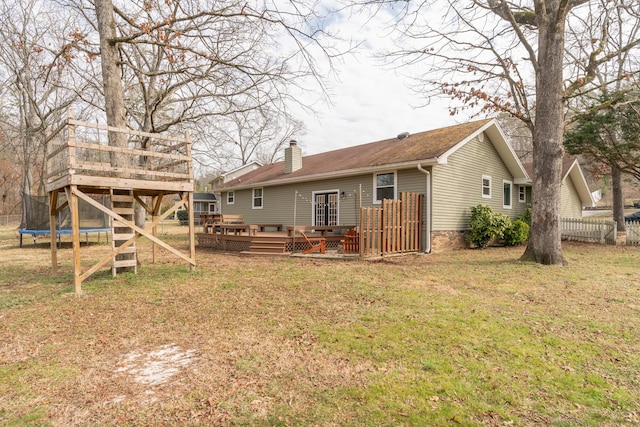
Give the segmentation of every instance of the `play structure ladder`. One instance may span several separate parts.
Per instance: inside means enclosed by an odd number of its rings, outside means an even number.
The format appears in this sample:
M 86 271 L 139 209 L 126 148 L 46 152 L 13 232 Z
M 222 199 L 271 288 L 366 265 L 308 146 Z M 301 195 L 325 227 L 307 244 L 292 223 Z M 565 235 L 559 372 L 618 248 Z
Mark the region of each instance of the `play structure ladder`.
M 134 200 L 133 191 L 129 190 L 111 189 L 111 210 L 119 215 L 125 220 L 133 222 L 135 213 L 134 208 Z M 135 242 L 113 258 L 112 265 L 112 275 L 114 276 L 120 272 L 131 271 L 137 274 L 137 267 L 136 248 Z M 114 219 L 112 223 L 112 247 L 114 250 L 123 244 L 134 236 L 135 231 L 120 221 Z

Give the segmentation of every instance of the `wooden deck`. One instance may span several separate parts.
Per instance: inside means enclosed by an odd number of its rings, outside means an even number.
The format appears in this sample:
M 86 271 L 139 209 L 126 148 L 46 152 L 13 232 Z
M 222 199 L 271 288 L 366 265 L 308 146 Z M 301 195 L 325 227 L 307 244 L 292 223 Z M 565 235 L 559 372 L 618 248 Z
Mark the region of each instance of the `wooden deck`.
M 295 236 L 289 235 L 287 231 L 262 231 L 258 230 L 255 234 L 250 234 L 246 232 L 241 232 L 237 234 L 228 234 L 216 232 L 212 233 L 208 233 L 202 232 L 196 233 L 198 247 L 205 248 L 210 248 L 220 250 L 256 254 L 286 255 L 298 252 L 302 252 L 310 247 L 307 241 L 299 233 Z M 321 237 L 325 239 L 325 246 L 328 251 L 336 251 L 342 249 L 341 240 L 344 240 L 343 230 L 348 227 L 338 227 L 339 233 L 331 233 L 324 230 L 321 232 L 312 232 L 306 233 L 307 237 Z

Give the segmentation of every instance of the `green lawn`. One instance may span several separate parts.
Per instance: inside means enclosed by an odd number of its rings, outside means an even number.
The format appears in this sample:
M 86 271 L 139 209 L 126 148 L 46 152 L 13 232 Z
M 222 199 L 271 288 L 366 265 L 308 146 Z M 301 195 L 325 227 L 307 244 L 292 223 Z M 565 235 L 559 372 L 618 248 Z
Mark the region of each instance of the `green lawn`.
M 0 425 L 229 425 L 390 426 L 509 425 L 602 426 L 639 425 L 640 419 L 640 248 L 570 244 L 565 246 L 568 267 L 548 267 L 517 262 L 523 248 L 496 248 L 390 258 L 374 262 L 307 259 L 241 258 L 233 254 L 198 251 L 196 272 L 165 251 L 158 264 L 151 264 L 148 242 L 141 243 L 139 274 L 111 277 L 105 269 L 83 284 L 84 294 L 76 298 L 72 289 L 71 250 L 65 245 L 59 252 L 61 276 L 49 278 L 50 257 L 46 242 L 19 250 L 14 234 L 0 233 L 3 260 L 0 276 Z M 104 256 L 106 247 L 95 243 L 83 249 L 83 264 L 88 265 Z M 173 237 L 175 243 L 186 245 L 181 237 Z

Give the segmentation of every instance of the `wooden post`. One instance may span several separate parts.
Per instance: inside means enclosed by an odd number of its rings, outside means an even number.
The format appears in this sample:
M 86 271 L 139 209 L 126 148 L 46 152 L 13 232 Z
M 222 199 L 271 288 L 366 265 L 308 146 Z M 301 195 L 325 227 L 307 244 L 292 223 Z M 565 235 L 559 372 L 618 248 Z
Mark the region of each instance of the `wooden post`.
M 75 126 L 69 122 L 74 118 L 74 112 L 71 108 L 68 111 L 67 135 L 68 151 L 68 164 L 69 174 L 71 175 L 75 174 L 76 162 L 76 151 Z
M 52 271 L 52 275 L 57 275 L 57 255 L 56 232 L 56 218 L 58 190 L 49 192 L 49 209 L 50 231 L 50 243 L 51 253 Z
M 292 248 L 292 252 L 295 252 L 296 234 L 296 225 L 297 205 L 298 192 L 299 191 L 295 190 L 294 195 L 294 199 L 293 220 L 293 231 Z
M 193 192 L 189 190 L 188 195 L 188 210 L 189 232 L 189 244 L 190 258 L 194 261 L 190 266 L 190 271 L 193 271 L 195 268 L 195 238 L 194 215 L 194 211 Z
M 157 209 L 158 199 L 162 198 L 154 195 L 152 198 L 152 213 L 151 211 L 152 219 L 152 224 L 155 224 L 158 214 L 158 207 Z M 152 242 L 152 263 L 154 264 L 156 263 L 157 245 L 155 242 Z M 157 225 L 153 225 L 152 230 L 152 235 L 157 238 Z
M 76 295 L 80 295 L 82 292 L 81 285 L 82 281 L 81 276 L 80 240 L 79 225 L 78 198 L 75 192 L 75 185 L 70 187 L 65 187 L 65 190 L 69 204 L 69 208 L 71 213 L 72 227 L 72 239 L 74 267 L 74 286 Z
M 190 271 L 195 270 L 195 236 L 194 213 L 193 190 L 188 192 L 188 205 L 189 237 L 189 244 L 190 258 L 194 262 L 190 264 Z M 188 173 L 192 183 L 193 182 L 192 151 L 192 145 L 190 137 L 190 133 L 187 129 L 185 133 L 186 147 L 186 154 L 189 158 L 188 167 Z

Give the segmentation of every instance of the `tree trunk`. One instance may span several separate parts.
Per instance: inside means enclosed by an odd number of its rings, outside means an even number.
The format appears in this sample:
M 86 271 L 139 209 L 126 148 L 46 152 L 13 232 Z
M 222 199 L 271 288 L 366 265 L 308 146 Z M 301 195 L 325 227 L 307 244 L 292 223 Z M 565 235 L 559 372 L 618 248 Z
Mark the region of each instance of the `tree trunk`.
M 118 47 L 115 42 L 116 34 L 113 5 L 111 0 L 94 0 L 100 41 L 101 64 L 107 125 L 120 128 L 126 128 L 124 95 L 121 83 L 121 72 L 119 66 L 119 58 Z M 109 132 L 109 144 L 118 147 L 127 147 L 127 135 Z M 112 166 L 127 166 L 123 159 L 116 159 L 112 158 Z
M 624 210 L 624 201 L 622 189 L 622 171 L 616 166 L 612 164 L 611 171 L 612 182 L 613 214 L 613 218 L 617 225 L 617 231 L 625 231 Z
M 533 142 L 533 184 L 531 230 L 529 241 L 521 260 L 550 265 L 567 265 L 562 252 L 560 220 L 560 215 L 562 158 L 564 154 L 563 141 L 564 118 L 563 81 L 564 30 L 565 20 L 561 12 L 546 11 L 536 11 L 539 21 L 537 78 L 536 85 L 536 109 Z

